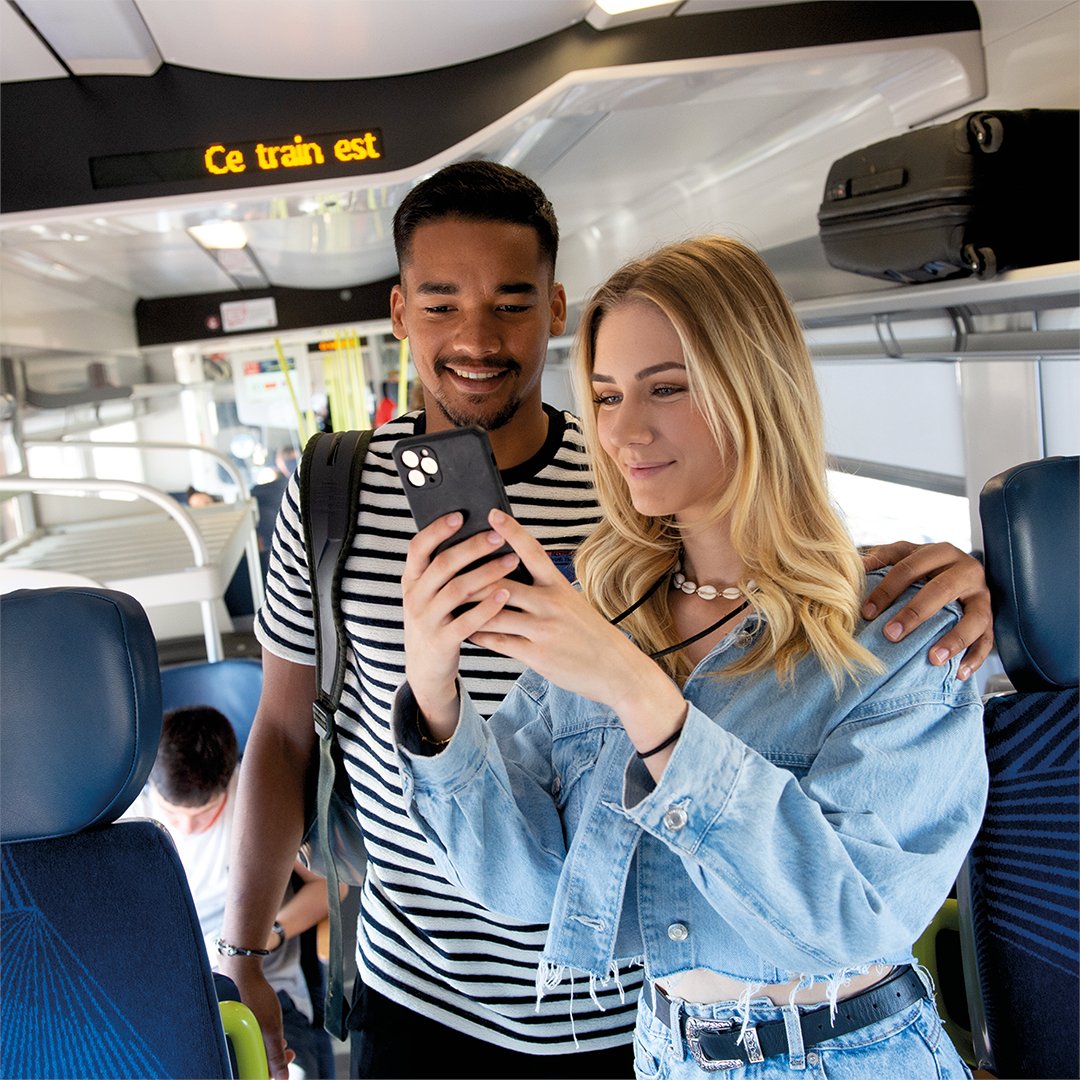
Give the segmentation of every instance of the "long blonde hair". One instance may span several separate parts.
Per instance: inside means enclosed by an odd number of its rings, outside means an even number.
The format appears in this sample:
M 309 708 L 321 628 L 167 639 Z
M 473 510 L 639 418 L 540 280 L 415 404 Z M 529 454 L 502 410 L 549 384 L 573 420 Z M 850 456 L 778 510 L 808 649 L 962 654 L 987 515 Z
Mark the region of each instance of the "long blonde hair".
M 758 587 L 750 602 L 764 617 L 764 629 L 746 656 L 726 670 L 732 676 L 773 666 L 781 680 L 790 678 L 795 664 L 812 651 L 840 688 L 845 675 L 855 677 L 859 668 L 880 670 L 878 661 L 854 640 L 864 576 L 860 557 L 830 501 L 826 487 L 823 425 L 812 365 L 800 327 L 786 296 L 762 259 L 745 245 L 722 236 L 709 236 L 670 245 L 617 271 L 590 299 L 579 328 L 576 374 L 580 402 L 591 403 L 597 329 L 607 313 L 626 303 L 650 301 L 669 319 L 682 344 L 691 399 L 706 421 L 718 448 L 734 456 L 733 480 L 716 504 L 713 520 L 728 516 L 732 543 Z M 635 511 L 622 473 L 599 445 L 595 406 L 582 408 L 583 422 L 605 519 L 577 553 L 576 571 L 588 599 L 610 619 L 626 609 L 674 565 L 682 540 L 673 518 L 649 518 Z M 679 641 L 668 610 L 667 581 L 622 624 L 646 652 L 658 651 Z M 680 651 L 660 661 L 674 678 L 684 681 L 691 666 Z

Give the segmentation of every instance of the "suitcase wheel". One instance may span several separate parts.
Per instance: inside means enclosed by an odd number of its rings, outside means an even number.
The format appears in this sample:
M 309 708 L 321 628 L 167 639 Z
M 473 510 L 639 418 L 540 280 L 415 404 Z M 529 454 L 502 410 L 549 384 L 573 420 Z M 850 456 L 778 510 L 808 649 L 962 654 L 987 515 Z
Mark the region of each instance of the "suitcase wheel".
M 962 249 L 961 254 L 966 264 L 975 276 L 981 279 L 989 279 L 994 277 L 997 271 L 997 260 L 993 249 L 986 247 L 976 247 L 972 244 L 966 244 Z
M 988 113 L 975 113 L 969 118 L 968 125 L 969 130 L 981 152 L 989 154 L 997 152 L 1003 143 L 1004 128 L 1000 118 Z

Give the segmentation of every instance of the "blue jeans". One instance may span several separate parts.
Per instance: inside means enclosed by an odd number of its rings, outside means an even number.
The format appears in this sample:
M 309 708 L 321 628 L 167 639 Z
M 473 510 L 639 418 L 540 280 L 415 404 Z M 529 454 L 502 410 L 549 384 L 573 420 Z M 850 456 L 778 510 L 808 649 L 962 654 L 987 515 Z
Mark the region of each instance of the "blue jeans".
M 640 1002 L 635 1037 L 635 1074 L 638 1080 L 704 1080 L 708 1077 L 721 1077 L 727 1080 L 885 1080 L 904 1077 L 913 1080 L 970 1080 L 971 1075 L 944 1031 L 931 998 L 925 997 L 906 1009 L 840 1037 L 802 1048 L 789 1046 L 789 1053 L 766 1058 L 763 1062 L 721 1072 L 706 1072 L 698 1065 L 683 1040 L 656 1019 L 644 996 Z M 731 1002 L 711 1005 L 682 1005 L 684 1015 L 741 1021 L 739 1011 Z M 750 1005 L 749 1025 L 784 1020 L 786 1010 L 764 1000 Z

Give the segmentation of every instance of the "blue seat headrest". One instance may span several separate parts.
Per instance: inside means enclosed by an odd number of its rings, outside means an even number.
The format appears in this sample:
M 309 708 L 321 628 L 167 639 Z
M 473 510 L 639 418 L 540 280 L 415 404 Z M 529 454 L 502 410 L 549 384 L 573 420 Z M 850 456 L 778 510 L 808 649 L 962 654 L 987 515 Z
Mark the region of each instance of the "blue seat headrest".
M 259 701 L 262 684 L 262 666 L 259 661 L 249 658 L 229 658 L 214 662 L 199 662 L 166 668 L 161 672 L 162 706 L 165 714 L 175 709 L 196 706 L 208 706 L 218 709 L 231 723 L 237 738 L 238 750 L 243 754 Z
M 1017 690 L 1052 690 L 1077 687 L 1080 664 L 1080 559 L 1080 474 L 1077 457 L 1053 457 L 1018 465 L 990 479 L 981 491 L 980 504 L 987 577 L 994 604 L 996 645 L 1005 670 Z
M 3 843 L 66 836 L 91 825 L 109 823 L 119 817 L 143 788 L 156 756 L 163 722 L 156 642 L 144 610 L 131 596 L 113 590 L 69 587 L 16 591 L 0 596 L 0 667 L 3 688 L 0 712 L 0 839 Z

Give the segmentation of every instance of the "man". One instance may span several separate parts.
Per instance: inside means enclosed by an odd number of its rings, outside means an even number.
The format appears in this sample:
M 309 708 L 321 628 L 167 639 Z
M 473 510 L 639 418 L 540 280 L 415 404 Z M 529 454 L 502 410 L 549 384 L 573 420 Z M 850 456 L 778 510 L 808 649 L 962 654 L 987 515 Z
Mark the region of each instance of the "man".
M 477 906 L 436 872 L 423 837 L 406 815 L 388 726 L 391 702 L 404 673 L 400 578 L 408 542 L 416 532 L 389 453 L 398 438 L 473 423 L 487 430 L 515 515 L 564 569 L 598 515 L 576 419 L 542 404 L 541 379 L 549 335 L 565 331 L 566 291 L 553 279 L 559 232 L 550 204 L 536 185 L 516 171 L 492 163 L 466 162 L 449 166 L 414 188 L 395 215 L 394 230 L 401 280 L 390 295 L 394 334 L 406 338 L 425 394 L 426 412 L 395 419 L 375 432 L 365 464 L 357 536 L 341 587 L 350 653 L 338 734 L 368 845 L 369 862 L 358 928 L 359 998 L 352 1013 L 354 1075 L 377 1077 L 630 1076 L 630 1043 L 640 972 L 597 989 L 594 1000 L 584 983 L 536 1001 L 537 964 L 546 928 L 512 923 Z M 264 647 L 264 691 L 248 748 L 239 797 L 238 827 L 245 840 L 236 847 L 224 938 L 242 947 L 262 940 L 273 918 L 273 894 L 285 879 L 302 830 L 303 778 L 315 746 L 311 709 L 315 686 L 310 594 L 295 480 L 282 503 L 264 605 L 255 630 Z M 921 549 L 870 598 L 880 607 L 918 576 L 945 568 L 921 593 L 922 610 L 901 613 L 889 634 L 901 635 L 947 600 L 970 596 L 967 618 L 937 646 L 950 655 L 973 642 L 970 671 L 989 651 L 989 603 L 979 564 L 947 546 Z M 519 671 L 512 660 L 466 645 L 461 657 L 461 678 L 485 715 L 504 697 Z M 263 1023 L 272 1073 L 282 1077 L 282 1044 L 273 1001 L 255 958 L 236 956 L 222 963 Z M 883 551 L 884 559 L 907 553 L 908 545 Z
M 215 943 L 220 935 L 225 904 L 238 775 L 237 739 L 229 720 L 215 708 L 197 707 L 173 710 L 165 715 L 158 752 L 146 787 L 124 816 L 158 819 L 170 831 L 185 871 L 213 968 L 218 968 L 219 955 Z M 302 884 L 289 892 L 260 948 L 267 952 L 262 966 L 281 1007 L 288 1044 L 296 1057 L 288 1074 L 297 1079 L 332 1076 L 333 1058 L 328 1034 L 313 1023 L 313 1005 L 301 964 L 299 934 L 327 916 L 326 882 L 297 863 L 294 868 Z

